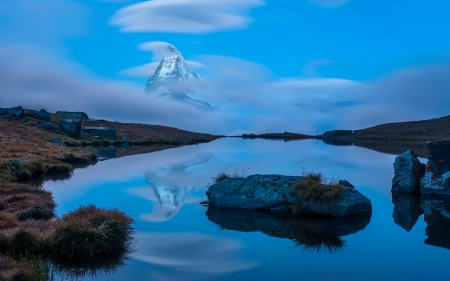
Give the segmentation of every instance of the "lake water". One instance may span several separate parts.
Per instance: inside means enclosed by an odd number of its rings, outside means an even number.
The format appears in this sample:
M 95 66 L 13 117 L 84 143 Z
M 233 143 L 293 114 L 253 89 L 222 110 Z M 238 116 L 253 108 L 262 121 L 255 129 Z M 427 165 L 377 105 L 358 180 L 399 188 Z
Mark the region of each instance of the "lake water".
M 135 251 L 130 254 L 125 266 L 117 268 L 113 273 L 98 272 L 96 277 L 85 277 L 86 280 L 341 280 L 450 280 L 450 204 L 447 198 L 416 198 L 409 196 L 395 197 L 395 213 L 391 190 L 394 155 L 354 146 L 331 146 L 315 140 L 290 141 L 246 140 L 235 138 L 225 138 L 209 143 L 108 160 L 87 168 L 76 170 L 72 178 L 63 182 L 45 182 L 44 187 L 52 192 L 58 205 L 57 214 L 61 215 L 82 205 L 93 204 L 102 207 L 116 207 L 132 215 L 135 220 L 136 240 Z M 336 220 L 303 220 L 287 222 L 281 218 L 253 212 L 209 211 L 198 203 L 206 199 L 205 192 L 213 177 L 221 171 L 232 172 L 236 169 L 244 170 L 249 174 L 268 174 L 301 175 L 304 169 L 324 172 L 327 177 L 347 180 L 372 201 L 373 213 L 352 219 Z

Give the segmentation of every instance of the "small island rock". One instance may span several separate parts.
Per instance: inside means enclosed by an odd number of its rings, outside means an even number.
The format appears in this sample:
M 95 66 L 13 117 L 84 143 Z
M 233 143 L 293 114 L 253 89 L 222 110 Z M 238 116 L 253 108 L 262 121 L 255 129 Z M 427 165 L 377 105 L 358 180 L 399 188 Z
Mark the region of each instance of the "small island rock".
M 408 150 L 395 158 L 394 167 L 394 177 L 392 183 L 392 191 L 397 192 L 405 192 L 420 193 L 420 185 L 421 179 L 424 175 L 425 171 L 425 165 L 420 162 L 412 150 Z

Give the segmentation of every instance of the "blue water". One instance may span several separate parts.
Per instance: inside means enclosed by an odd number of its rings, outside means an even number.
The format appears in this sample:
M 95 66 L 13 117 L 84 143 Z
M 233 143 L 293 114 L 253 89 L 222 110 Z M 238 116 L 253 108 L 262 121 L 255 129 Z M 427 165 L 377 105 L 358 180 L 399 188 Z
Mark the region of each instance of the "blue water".
M 118 208 L 130 214 L 135 219 L 136 239 L 135 249 L 124 267 L 119 268 L 112 274 L 102 274 L 101 270 L 93 280 L 331 280 L 450 280 L 450 250 L 446 248 L 450 243 L 450 224 L 443 209 L 435 208 L 429 218 L 433 219 L 432 239 L 425 245 L 427 224 L 422 214 L 409 232 L 394 222 L 392 196 L 390 191 L 393 174 L 393 163 L 396 156 L 354 146 L 331 146 L 315 140 L 307 140 L 286 142 L 265 140 L 246 140 L 235 138 L 225 138 L 209 143 L 108 160 L 87 168 L 76 170 L 72 178 L 63 182 L 46 182 L 43 187 L 52 192 L 58 205 L 57 214 L 61 215 L 80 206 L 93 203 L 98 206 Z M 249 174 L 270 174 L 301 175 L 303 170 L 317 170 L 325 173 L 327 177 L 347 180 L 372 201 L 373 212 L 369 223 L 352 234 L 340 236 L 344 246 L 329 252 L 325 249 L 311 250 L 291 239 L 272 237 L 260 231 L 246 232 L 227 229 L 227 225 L 220 225 L 209 220 L 205 213 L 207 209 L 198 203 L 206 199 L 205 192 L 213 177 L 220 171 L 231 172 L 238 168 Z M 246 223 L 236 216 L 236 224 Z M 409 220 L 401 216 L 397 219 Z

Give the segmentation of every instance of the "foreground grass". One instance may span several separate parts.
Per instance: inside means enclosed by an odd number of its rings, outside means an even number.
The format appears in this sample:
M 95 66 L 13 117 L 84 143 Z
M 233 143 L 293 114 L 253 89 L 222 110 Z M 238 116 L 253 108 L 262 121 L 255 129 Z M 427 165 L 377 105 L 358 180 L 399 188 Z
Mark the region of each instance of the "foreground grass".
M 327 180 L 322 172 L 302 172 L 306 180 L 298 182 L 290 187 L 296 192 L 298 203 L 292 207 L 294 214 L 300 214 L 331 215 L 341 196 L 344 190 L 344 188 L 337 182 L 339 181 L 333 179 Z

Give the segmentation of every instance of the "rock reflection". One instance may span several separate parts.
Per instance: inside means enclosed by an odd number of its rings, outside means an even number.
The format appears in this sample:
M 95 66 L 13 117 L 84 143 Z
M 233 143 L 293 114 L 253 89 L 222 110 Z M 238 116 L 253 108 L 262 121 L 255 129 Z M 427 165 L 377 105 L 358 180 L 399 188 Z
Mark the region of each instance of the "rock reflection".
M 394 213 L 393 211 L 394 222 L 405 230 L 410 231 L 422 213 L 424 216 L 424 221 L 428 224 L 425 230 L 425 234 L 428 236 L 425 241 L 425 244 L 443 248 L 450 249 L 450 197 L 442 196 L 420 196 L 420 197 L 409 194 L 399 194 L 393 193 Z
M 207 158 L 202 160 L 188 163 L 177 164 L 170 167 L 161 169 L 160 171 L 154 170 L 146 170 L 145 175 L 146 181 L 149 187 L 151 187 L 161 207 L 165 212 L 166 218 L 170 218 L 176 215 L 185 201 L 188 194 L 194 191 L 197 187 L 192 180 L 192 175 L 194 167 L 207 163 L 211 158 Z
M 345 247 L 345 241 L 342 237 L 362 231 L 369 224 L 371 217 L 371 212 L 340 218 L 292 218 L 274 213 L 267 213 L 250 210 L 240 210 L 221 208 L 209 208 L 206 213 L 209 220 L 218 225 L 221 230 L 233 230 L 243 232 L 261 232 L 271 237 L 284 238 L 292 240 L 299 246 L 305 250 L 320 253 L 324 252 L 333 253 L 337 252 Z

